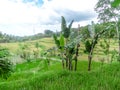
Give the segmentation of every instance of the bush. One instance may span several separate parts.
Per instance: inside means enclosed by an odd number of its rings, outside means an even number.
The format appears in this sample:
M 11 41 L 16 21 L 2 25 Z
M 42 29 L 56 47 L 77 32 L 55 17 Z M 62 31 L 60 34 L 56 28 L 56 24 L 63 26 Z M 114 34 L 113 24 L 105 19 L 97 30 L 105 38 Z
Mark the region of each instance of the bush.
M 0 47 L 0 58 L 2 58 L 10 56 L 9 50 L 6 48 Z
M 8 49 L 3 47 L 0 47 L 0 77 L 7 79 L 7 78 L 13 70 L 12 68 L 13 64 L 9 61 L 11 60 L 8 60 L 9 55 L 10 57 L 10 53 Z
M 0 58 L 0 77 L 7 79 L 7 78 L 11 73 L 12 71 L 13 73 L 13 64 L 10 62 L 11 61 L 6 58 Z

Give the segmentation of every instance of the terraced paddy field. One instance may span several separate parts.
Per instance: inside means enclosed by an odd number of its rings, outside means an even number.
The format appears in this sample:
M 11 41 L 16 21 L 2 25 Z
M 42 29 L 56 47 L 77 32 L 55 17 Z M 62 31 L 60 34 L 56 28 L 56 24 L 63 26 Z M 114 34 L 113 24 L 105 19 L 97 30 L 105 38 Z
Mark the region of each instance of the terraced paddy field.
M 56 46 L 52 37 L 50 38 L 45 38 L 37 40 L 31 41 L 22 42 L 14 43 L 1 43 L 0 46 L 2 46 L 8 48 L 13 55 L 15 55 L 20 49 L 20 45 L 27 45 L 29 50 L 31 53 L 31 55 L 33 51 L 36 50 L 35 44 L 38 43 L 39 43 L 39 47 L 40 53 L 42 53 L 51 48 L 56 47 Z M 110 46 L 109 51 L 109 56 L 105 55 L 104 50 L 100 45 L 101 42 L 103 42 L 103 40 L 99 40 L 98 44 L 96 46 L 94 51 L 93 60 L 98 61 L 102 61 L 100 60 L 105 59 L 105 62 L 109 62 L 107 61 L 108 58 L 106 57 L 109 57 L 109 61 L 111 60 L 111 57 L 114 52 L 114 51 L 118 51 L 118 44 L 116 40 L 111 39 L 109 43 Z M 79 60 L 87 60 L 88 56 L 87 57 L 87 53 L 84 53 L 85 48 L 84 43 L 81 42 L 80 45 L 79 56 Z

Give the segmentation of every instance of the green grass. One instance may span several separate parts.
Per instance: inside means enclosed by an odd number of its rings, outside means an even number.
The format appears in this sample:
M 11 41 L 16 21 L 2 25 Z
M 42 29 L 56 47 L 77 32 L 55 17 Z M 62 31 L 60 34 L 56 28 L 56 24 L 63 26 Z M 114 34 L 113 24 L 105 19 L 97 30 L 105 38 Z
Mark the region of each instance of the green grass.
M 0 81 L 0 90 L 120 90 L 120 63 L 104 64 L 102 67 L 101 63 L 97 62 L 92 62 L 92 71 L 88 72 L 87 69 L 87 61 L 79 61 L 78 64 L 78 69 L 76 72 L 74 71 L 63 70 L 60 62 L 52 61 L 51 62 L 50 67 L 49 65 L 48 69 L 42 68 L 42 69 L 40 68 L 44 66 L 44 62 L 40 60 L 33 61 L 33 62 L 18 64 L 16 67 L 16 69 L 14 73 L 6 80 Z M 34 71 L 36 72 L 33 72 Z
M 18 72 L 23 71 L 30 70 L 34 68 L 36 68 L 40 66 L 41 60 L 35 60 L 37 61 L 27 62 L 19 64 L 16 65 L 16 70 L 14 71 Z

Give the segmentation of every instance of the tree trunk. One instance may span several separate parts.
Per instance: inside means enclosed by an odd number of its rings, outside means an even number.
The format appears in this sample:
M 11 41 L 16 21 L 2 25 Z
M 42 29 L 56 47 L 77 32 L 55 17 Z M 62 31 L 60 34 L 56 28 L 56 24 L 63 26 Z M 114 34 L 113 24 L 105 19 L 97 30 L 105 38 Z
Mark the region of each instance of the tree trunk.
M 68 65 L 68 69 L 71 70 L 71 62 L 69 58 L 68 62 L 69 61 Z
M 120 63 L 120 31 L 119 34 L 119 55 L 118 60 Z
M 118 61 L 120 61 L 120 34 L 119 29 L 120 29 L 118 24 L 116 19 L 116 28 L 118 41 L 118 46 L 119 44 L 118 50 L 119 48 L 118 55 Z
M 72 62 L 73 61 L 69 60 L 69 70 L 73 71 L 71 70 L 73 69 L 72 66 Z
M 66 48 L 65 57 L 66 55 L 66 69 L 70 68 L 69 67 L 69 59 L 68 54 L 69 56 L 68 52 L 68 48 Z M 68 38 L 65 39 L 66 45 L 68 44 Z
M 109 57 L 110 49 L 110 42 L 111 44 L 110 39 L 109 37 L 107 44 L 108 42 L 109 44 L 107 48 L 108 48 L 107 57 L 108 64 L 110 61 L 110 57 L 109 59 L 110 55 Z
M 64 60 L 62 58 L 62 64 L 64 70 Z
M 80 44 L 77 44 L 76 54 L 75 59 L 75 69 L 74 69 L 76 72 L 77 68 L 78 55 Z
M 68 67 L 68 58 L 66 56 L 66 70 Z
M 75 58 L 75 69 L 74 69 L 76 72 L 77 68 L 77 58 Z
M 92 70 L 91 69 L 91 64 L 92 56 L 93 55 L 89 54 L 88 59 L 88 71 Z
M 73 65 L 71 61 L 71 72 L 73 69 Z

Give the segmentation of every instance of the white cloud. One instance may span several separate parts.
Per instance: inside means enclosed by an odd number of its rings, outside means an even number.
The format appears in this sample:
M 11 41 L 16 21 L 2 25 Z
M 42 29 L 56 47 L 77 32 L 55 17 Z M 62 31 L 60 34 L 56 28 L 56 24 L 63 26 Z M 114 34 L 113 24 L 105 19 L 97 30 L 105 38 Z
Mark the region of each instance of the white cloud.
M 95 14 L 94 9 L 93 9 L 97 1 L 98 0 L 49 0 L 43 0 L 44 4 L 41 6 L 37 6 L 36 2 L 37 3 L 39 3 L 39 0 L 33 0 L 33 2 L 22 2 L 25 0 L 0 0 L 0 31 L 3 31 L 1 32 L 17 35 L 29 35 L 33 34 L 33 26 L 35 27 L 36 31 L 36 33 L 42 32 L 46 29 L 56 30 L 56 29 L 60 30 L 60 22 L 62 14 L 68 21 L 74 19 L 75 19 L 75 24 L 74 22 L 73 26 L 77 26 L 78 22 L 79 23 L 82 25 L 84 25 L 90 22 L 89 20 L 92 19 L 94 20 Z
M 52 0 L 52 2 L 49 2 L 52 4 L 48 5 L 54 8 L 64 8 L 77 11 L 89 10 L 93 9 L 94 5 L 96 1 L 97 0 Z
M 8 0 L 1 0 L 0 3 L 0 25 L 1 23 L 4 24 L 9 24 L 14 23 L 12 24 L 21 23 L 35 23 L 36 21 L 36 14 L 38 10 L 38 8 L 34 7 L 33 6 L 29 4 L 29 5 L 24 4 L 26 3 L 18 2 L 12 2 Z

